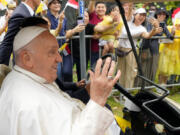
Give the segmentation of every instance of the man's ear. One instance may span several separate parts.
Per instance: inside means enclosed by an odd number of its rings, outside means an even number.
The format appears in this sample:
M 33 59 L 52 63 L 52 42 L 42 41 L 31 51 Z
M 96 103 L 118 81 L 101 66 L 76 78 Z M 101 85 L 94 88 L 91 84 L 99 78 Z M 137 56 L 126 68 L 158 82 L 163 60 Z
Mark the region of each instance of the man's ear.
M 32 68 L 33 66 L 32 56 L 29 52 L 25 50 L 25 52 L 24 50 L 21 54 L 22 61 L 24 66 L 26 66 L 28 68 Z

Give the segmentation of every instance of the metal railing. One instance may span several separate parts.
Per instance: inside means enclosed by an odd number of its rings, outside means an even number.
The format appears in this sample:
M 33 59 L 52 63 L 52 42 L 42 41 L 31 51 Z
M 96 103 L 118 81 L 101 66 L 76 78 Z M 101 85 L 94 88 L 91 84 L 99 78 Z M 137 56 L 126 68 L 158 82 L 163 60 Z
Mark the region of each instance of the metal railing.
M 167 39 L 167 37 L 165 36 L 153 36 L 153 37 L 149 39 Z M 180 83 L 175 83 L 177 84 L 172 84 L 164 85 L 164 87 L 165 87 L 180 86 Z M 137 90 L 141 88 L 142 87 L 136 87 L 132 88 L 128 88 L 126 89 L 130 91 L 133 90 Z M 85 35 L 85 37 L 83 37 L 88 39 L 89 38 L 90 39 L 94 37 L 91 35 Z M 154 86 L 146 86 L 145 89 L 149 89 L 156 88 Z M 80 37 L 81 36 L 73 36 L 72 39 L 76 39 Z M 58 40 L 63 39 L 65 39 L 65 37 L 57 37 Z M 83 76 L 86 76 L 86 67 L 84 67 L 84 72 L 85 72 Z M 173 38 L 178 39 L 180 39 L 180 37 L 176 36 Z M 144 38 L 138 37 L 135 38 L 138 39 L 142 39 Z M 119 36 L 119 39 L 128 39 L 126 38 L 120 38 Z M 84 57 L 83 58 L 87 56 L 84 56 L 80 55 L 80 57 Z M 90 53 L 91 55 L 91 52 Z M 91 56 L 90 57 L 91 59 Z M 80 59 L 81 61 L 81 58 Z M 82 78 L 82 75 L 81 76 Z

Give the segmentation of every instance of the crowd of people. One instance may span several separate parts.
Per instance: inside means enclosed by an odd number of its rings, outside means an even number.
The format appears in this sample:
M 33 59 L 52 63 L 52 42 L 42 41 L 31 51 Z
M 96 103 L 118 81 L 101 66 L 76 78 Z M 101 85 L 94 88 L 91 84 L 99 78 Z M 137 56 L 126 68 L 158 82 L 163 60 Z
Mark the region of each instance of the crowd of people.
M 105 2 L 101 2 L 89 1 L 88 5 L 82 18 L 78 17 L 77 10 L 67 5 L 62 9 L 62 0 L 25 0 L 20 3 L 12 1 L 3 9 L 1 9 L 0 23 L 2 24 L 0 27 L 0 63 L 9 66 L 13 53 L 12 61 L 13 65 L 12 71 L 7 76 L 3 82 L 0 92 L 0 126 L 0 134 L 11 135 L 31 134 L 36 135 L 49 134 L 58 135 L 83 135 L 87 133 L 91 135 L 98 135 L 102 134 L 113 135 L 119 135 L 121 130 L 115 121 L 114 117 L 108 104 L 106 104 L 107 99 L 113 87 L 118 80 L 124 88 L 133 88 L 134 84 L 141 83 L 136 81 L 135 78 L 138 73 L 137 65 L 127 33 L 122 20 L 119 8 L 115 3 L 111 3 L 107 6 Z M 125 2 L 123 5 L 127 22 L 132 36 L 135 47 L 139 52 L 140 59 L 144 76 L 154 81 L 157 71 L 159 72 L 159 83 L 166 83 L 169 76 L 174 77 L 180 75 L 180 39 L 174 39 L 174 36 L 180 36 L 180 14 L 175 15 L 173 21 L 173 26 L 167 26 L 166 22 L 169 16 L 168 12 L 163 8 L 157 9 L 155 5 L 150 4 L 148 12 L 145 8 L 135 8 L 134 4 Z M 94 71 L 89 71 L 90 79 L 90 83 L 86 84 L 85 80 L 81 80 L 80 51 L 80 42 L 79 38 L 71 38 L 74 36 L 79 35 L 84 30 L 86 35 L 93 35 L 92 39 L 85 38 L 86 54 L 86 68 L 90 60 L 90 66 L 96 65 Z M 104 61 L 98 57 L 100 53 L 103 56 L 109 53 L 115 53 L 117 56 L 117 62 L 108 58 Z M 165 34 L 168 40 L 159 42 L 159 39 L 151 39 L 152 36 L 161 36 Z M 76 67 L 78 82 L 74 83 L 72 69 L 75 64 Z M 66 37 L 58 40 L 57 37 Z M 70 16 L 67 12 L 72 11 Z M 138 38 L 144 39 L 139 42 Z M 99 52 L 101 47 L 102 53 Z M 114 75 L 115 70 L 117 70 L 116 74 Z
M 70 41 L 67 46 L 63 47 L 61 54 L 63 61 L 62 63 L 58 63 L 58 79 L 67 82 L 73 82 L 73 66 L 76 65 L 76 69 L 78 81 L 81 81 L 81 75 L 79 39 L 70 39 L 74 36 L 77 35 L 84 30 L 86 35 L 93 35 L 93 39 L 86 39 L 86 68 L 90 59 L 91 68 L 99 57 L 109 53 L 116 53 L 118 57 L 117 62 L 117 69 L 122 70 L 122 77 L 118 80 L 124 88 L 131 88 L 140 84 L 142 81 L 134 81 L 138 71 L 136 61 L 129 40 L 128 41 L 126 30 L 123 23 L 118 6 L 112 2 L 108 6 L 103 2 L 98 2 L 90 1 L 84 13 L 83 22 L 78 24 L 78 14 L 76 9 L 67 10 L 71 7 L 66 6 L 62 8 L 62 0 L 45 0 L 40 3 L 30 3 L 33 8 L 29 14 L 24 8 L 22 3 L 18 6 L 10 20 L 9 19 L 13 10 L 8 7 L 7 14 L 2 17 L 4 21 L 2 21 L 4 25 L 2 25 L 0 53 L 0 63 L 8 65 L 10 56 L 12 52 L 12 43 L 15 35 L 19 29 L 20 20 L 29 16 L 40 16 L 47 21 L 51 32 L 56 37 L 65 36 L 65 39 L 58 40 L 59 47 L 62 47 L 66 42 Z M 166 83 L 169 76 L 172 75 L 180 75 L 171 70 L 171 73 L 161 73 L 163 59 L 159 60 L 159 48 L 160 44 L 159 39 L 151 39 L 152 36 L 161 36 L 165 34 L 169 39 L 173 41 L 173 36 L 178 29 L 175 26 L 179 24 L 174 22 L 173 29 L 170 33 L 166 25 L 166 22 L 169 17 L 169 13 L 163 8 L 157 9 L 155 5 L 149 3 L 149 8 L 148 12 L 145 8 L 140 8 L 136 9 L 133 3 L 123 3 L 125 14 L 135 46 L 140 46 L 140 49 L 136 47 L 137 51 L 139 49 L 140 60 L 144 75 L 150 80 L 154 81 L 156 76 L 157 70 L 160 72 L 159 79 L 159 83 Z M 43 8 L 37 12 L 33 12 L 33 10 L 43 3 Z M 67 11 L 73 11 L 72 15 L 68 15 Z M 179 58 L 179 53 L 176 58 L 176 62 Z M 139 42 L 138 38 L 144 39 Z M 20 13 L 22 9 L 26 12 Z M 10 24 L 7 26 L 8 19 Z M 162 78 L 166 75 L 165 80 Z M 19 15 L 18 20 L 16 15 Z M 178 68 L 172 64 L 172 66 Z M 158 64 L 160 70 L 158 70 Z M 5 35 L 5 30 L 7 34 Z M 102 50 L 102 52 L 98 51 Z

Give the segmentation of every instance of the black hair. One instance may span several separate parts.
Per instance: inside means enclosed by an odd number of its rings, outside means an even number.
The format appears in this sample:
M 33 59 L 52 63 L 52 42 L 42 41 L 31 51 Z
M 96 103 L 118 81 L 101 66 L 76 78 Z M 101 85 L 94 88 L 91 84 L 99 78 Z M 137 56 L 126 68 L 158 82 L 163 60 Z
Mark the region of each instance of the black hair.
M 155 7 L 157 6 L 153 3 L 151 3 L 150 2 L 149 7 Z
M 41 17 L 27 17 L 29 18 L 25 18 L 22 22 L 20 26 L 20 28 L 25 28 L 26 27 L 40 25 L 38 24 L 48 25 L 48 22 Z
M 108 15 L 109 14 L 117 7 L 119 8 L 117 4 L 114 4 L 108 7 L 107 8 L 106 14 Z
M 106 3 L 101 1 L 95 3 L 95 7 L 99 4 L 104 4 L 106 8 Z
M 145 27 L 146 25 L 147 19 L 147 17 L 141 25 Z M 135 16 L 138 14 L 135 14 L 133 18 L 133 24 L 135 21 Z
M 166 21 L 169 17 L 169 15 L 165 8 L 161 7 L 163 8 L 158 8 L 155 14 L 155 18 L 157 19 L 157 15 L 159 15 L 161 13 L 165 13 L 166 15 Z

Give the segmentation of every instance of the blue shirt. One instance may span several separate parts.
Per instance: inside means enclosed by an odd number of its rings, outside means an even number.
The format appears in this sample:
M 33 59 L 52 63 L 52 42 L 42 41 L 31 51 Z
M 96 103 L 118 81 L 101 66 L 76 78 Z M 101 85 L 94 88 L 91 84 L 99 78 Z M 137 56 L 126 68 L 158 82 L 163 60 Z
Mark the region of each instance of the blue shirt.
M 47 15 L 51 23 L 51 29 L 56 29 L 58 25 L 59 18 L 56 18 L 48 9 Z M 62 27 L 60 32 L 59 35 L 60 36 L 65 36 L 67 28 L 67 20 L 66 17 L 63 21 Z M 58 40 L 58 42 L 60 46 L 65 43 L 65 39 L 61 39 L 63 40 Z

